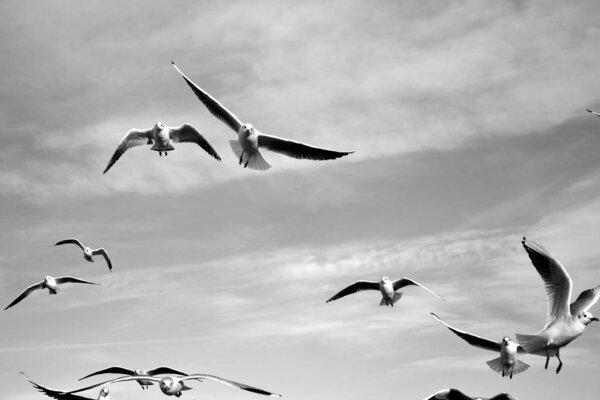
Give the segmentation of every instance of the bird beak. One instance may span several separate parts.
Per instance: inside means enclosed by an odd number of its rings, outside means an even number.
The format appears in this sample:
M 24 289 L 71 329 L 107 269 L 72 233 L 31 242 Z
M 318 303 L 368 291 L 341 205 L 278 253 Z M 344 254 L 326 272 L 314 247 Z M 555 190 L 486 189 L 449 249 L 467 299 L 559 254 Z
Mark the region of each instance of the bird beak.
M 592 320 L 590 321 L 600 321 L 598 318 L 594 317 L 590 319 Z

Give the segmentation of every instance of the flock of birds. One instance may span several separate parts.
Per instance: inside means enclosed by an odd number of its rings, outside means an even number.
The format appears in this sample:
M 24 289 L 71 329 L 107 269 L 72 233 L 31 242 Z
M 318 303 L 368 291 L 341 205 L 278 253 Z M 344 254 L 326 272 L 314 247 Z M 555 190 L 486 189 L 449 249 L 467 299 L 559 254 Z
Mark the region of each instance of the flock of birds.
M 545 370 L 551 357 L 556 357 L 559 362 L 555 372 L 560 373 L 563 365 L 560 355 L 560 350 L 581 335 L 590 323 L 599 320 L 588 311 L 600 299 L 600 285 L 584 291 L 571 303 L 572 281 L 564 266 L 541 246 L 523 238 L 522 244 L 532 263 L 544 283 L 547 298 L 546 323 L 543 329 L 532 335 L 516 334 L 516 342 L 506 335 L 498 342 L 456 328 L 443 321 L 437 314 L 431 313 L 436 320 L 469 344 L 496 353 L 498 357 L 486 362 L 493 371 L 510 378 L 527 370 L 530 366 L 517 358 L 520 354 L 531 354 L 546 357 Z M 337 151 L 324 149 L 260 132 L 249 123 L 243 123 L 230 111 L 186 76 L 173 62 L 172 65 L 210 113 L 237 133 L 239 139 L 230 141 L 230 145 L 239 162 L 243 167 L 263 171 L 271 168 L 260 152 L 263 148 L 297 159 L 330 160 L 349 155 L 353 151 Z M 136 381 L 144 390 L 156 383 L 165 395 L 180 397 L 184 391 L 193 389 L 185 382 L 210 380 L 257 394 L 278 397 L 282 395 L 209 374 L 189 374 L 164 366 L 146 370 L 112 366 L 83 376 L 80 380 L 104 374 L 117 374 L 121 376 L 71 391 L 64 391 L 47 388 L 33 381 L 23 372 L 24 377 L 39 391 L 52 398 L 62 400 L 92 400 L 77 393 L 101 387 L 97 400 L 110 400 L 110 392 L 107 385 L 121 382 Z M 174 150 L 173 143 L 188 142 L 197 144 L 213 158 L 220 161 L 220 157 L 211 145 L 193 126 L 186 123 L 174 129 L 158 122 L 149 130 L 132 129 L 122 139 L 103 172 L 107 172 L 129 148 L 146 144 L 151 145 L 151 149 L 167 156 L 168 152 Z M 330 302 L 364 290 L 377 290 L 383 295 L 379 305 L 393 306 L 403 295 L 398 290 L 408 286 L 417 286 L 443 301 L 447 301 L 422 284 L 406 277 L 393 281 L 383 276 L 379 281 L 358 280 L 341 290 L 325 302 Z M 4 309 L 15 306 L 35 291 L 48 289 L 49 294 L 58 294 L 59 285 L 70 283 L 93 285 L 99 284 L 69 276 L 56 277 L 46 276 L 44 280 L 28 287 Z M 111 273 L 113 265 L 107 252 L 103 247 L 93 250 L 74 238 L 58 241 L 55 245 L 73 244 L 81 248 L 85 261 L 94 262 L 94 256 L 103 256 Z M 429 396 L 426 400 L 452 400 L 485 399 L 468 396 L 456 389 L 444 389 Z M 488 400 L 516 400 L 514 396 L 503 393 Z M 591 113 L 600 117 L 599 113 L 587 109 Z

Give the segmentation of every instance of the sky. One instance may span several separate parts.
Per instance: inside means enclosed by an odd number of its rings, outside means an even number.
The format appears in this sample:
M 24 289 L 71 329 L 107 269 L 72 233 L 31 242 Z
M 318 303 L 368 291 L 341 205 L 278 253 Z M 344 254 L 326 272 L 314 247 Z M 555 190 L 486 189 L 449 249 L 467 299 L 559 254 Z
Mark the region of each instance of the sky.
M 555 357 L 546 372 L 542 356 L 521 356 L 532 368 L 509 381 L 484 364 L 498 355 L 468 345 L 432 319 L 430 311 L 456 327 L 494 340 L 542 329 L 545 319 L 544 286 L 519 242 L 524 235 L 542 245 L 565 265 L 573 280 L 573 296 L 600 283 L 600 157 L 600 120 L 584 110 L 600 108 L 599 2 L 593 1 L 377 1 L 128 1 L 1 1 L 0 117 L 4 126 L 0 151 L 0 297 L 6 306 L 28 286 L 48 276 L 71 275 L 101 284 L 97 286 L 67 286 L 55 297 L 39 291 L 0 315 L 0 383 L 3 397 L 19 400 L 44 399 L 17 373 L 22 370 L 41 385 L 60 390 L 78 389 L 80 377 L 112 365 L 146 369 L 164 365 L 190 373 L 209 373 L 283 394 L 285 399 L 422 399 L 447 386 L 484 398 L 506 391 L 521 400 L 593 398 L 599 390 L 600 324 L 590 324 L 583 335 L 561 351 L 564 368 L 557 376 Z M 334 161 L 303 161 L 263 150 L 272 169 L 264 173 L 241 168 L 228 144 L 235 134 L 206 111 L 171 65 L 171 61 L 240 118 L 263 132 L 354 154 Z M 143 147 L 128 150 L 105 176 L 101 173 L 122 137 L 132 128 L 150 129 L 158 120 L 170 127 L 188 123 L 196 127 L 223 158 L 219 163 L 193 144 L 180 143 L 165 159 Z M 382 276 L 416 279 L 445 298 L 446 303 L 415 287 L 409 287 L 394 308 L 379 307 L 380 294 L 363 292 L 329 303 L 324 301 L 355 280 L 377 280 Z M 250 399 L 259 396 L 212 382 L 194 383 L 183 399 Z M 115 266 L 110 274 L 102 260 L 88 264 L 75 246 L 52 246 L 67 237 L 76 237 L 89 246 L 106 248 Z M 111 385 L 113 399 L 164 399 L 157 387 L 143 392 L 135 382 Z

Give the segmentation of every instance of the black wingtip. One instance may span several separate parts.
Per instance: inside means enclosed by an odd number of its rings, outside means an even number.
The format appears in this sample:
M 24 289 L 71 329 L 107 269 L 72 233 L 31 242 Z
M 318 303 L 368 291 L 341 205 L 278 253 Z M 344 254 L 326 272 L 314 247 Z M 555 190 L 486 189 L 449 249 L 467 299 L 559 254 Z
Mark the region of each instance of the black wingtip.
M 587 112 L 592 113 L 593 113 L 593 111 L 589 109 L 586 109 Z
M 174 61 L 171 60 L 171 64 L 174 65 L 175 65 Z

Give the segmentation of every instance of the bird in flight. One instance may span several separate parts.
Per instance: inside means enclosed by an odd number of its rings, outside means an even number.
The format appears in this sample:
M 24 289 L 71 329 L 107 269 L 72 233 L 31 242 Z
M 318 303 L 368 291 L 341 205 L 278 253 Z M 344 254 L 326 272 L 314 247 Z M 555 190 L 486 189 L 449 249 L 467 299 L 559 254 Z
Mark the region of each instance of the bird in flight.
M 583 291 L 573 303 L 569 304 L 572 290 L 572 280 L 563 265 L 538 244 L 528 241 L 524 237 L 522 241 L 523 246 L 538 273 L 544 282 L 547 300 L 546 313 L 546 324 L 542 330 L 533 335 L 516 334 L 517 340 L 527 353 L 546 357 L 545 367 L 547 370 L 550 357 L 555 356 L 560 361 L 555 373 L 560 373 L 563 364 L 560 358 L 560 349 L 581 335 L 589 324 L 594 321 L 600 321 L 588 311 L 600 298 L 600 285 Z
M 438 317 L 435 313 L 431 313 L 436 320 L 447 327 L 451 331 L 471 345 L 483 349 L 500 353 L 499 357 L 486 362 L 492 370 L 502 374 L 503 377 L 507 375 L 512 379 L 513 375 L 523 372 L 529 368 L 529 365 L 517 359 L 517 354 L 522 354 L 526 352 L 519 344 L 512 341 L 509 337 L 505 337 L 499 342 L 487 339 L 455 328 L 446 323 Z
M 44 280 L 40 282 L 30 286 L 26 289 L 14 300 L 3 310 L 6 310 L 12 307 L 21 301 L 35 291 L 38 290 L 47 288 L 49 290 L 49 294 L 57 294 L 59 290 L 58 285 L 68 283 L 79 283 L 86 284 L 99 285 L 99 284 L 83 280 L 73 277 L 67 276 L 54 278 L 50 276 L 46 276 Z
M 335 151 L 315 147 L 302 143 L 262 133 L 248 123 L 243 123 L 229 110 L 207 92 L 202 89 L 192 81 L 172 62 L 173 66 L 212 115 L 223 122 L 238 135 L 238 140 L 231 140 L 230 144 L 233 151 L 239 160 L 239 164 L 257 170 L 266 170 L 271 167 L 260 153 L 259 148 L 264 148 L 297 159 L 324 160 L 336 159 L 352 153 L 354 151 L 346 152 Z
M 94 400 L 94 399 L 82 396 L 71 394 L 67 392 L 51 389 L 38 384 L 31 380 L 24 372 L 20 372 L 36 389 L 51 398 L 59 400 Z M 110 393 L 108 388 L 103 387 L 100 391 L 98 396 L 96 400 L 110 400 L 111 398 Z
M 100 248 L 93 250 L 89 247 L 85 246 L 77 239 L 73 238 L 69 238 L 56 243 L 55 246 L 66 244 L 74 244 L 81 248 L 83 252 L 84 259 L 90 262 L 94 262 L 93 255 L 102 255 L 106 261 L 109 269 L 112 273 L 112 264 L 108 254 L 104 248 Z
M 192 388 L 186 385 L 184 381 L 191 380 L 212 380 L 247 391 L 259 394 L 277 397 L 281 397 L 281 395 L 277 394 L 241 383 L 229 380 L 212 375 L 204 374 L 193 374 L 185 376 L 179 376 L 169 375 L 161 378 L 148 376 L 143 379 L 158 383 L 161 391 L 166 395 L 179 397 L 182 395 L 182 391 L 191 390 Z M 131 381 L 140 379 L 134 376 L 127 376 L 113 379 L 69 392 L 70 393 L 76 393 L 112 383 Z
M 187 374 L 168 367 L 162 366 L 147 370 L 137 369 L 133 370 L 125 368 L 118 366 L 113 366 L 105 369 L 94 372 L 79 379 L 80 381 L 87 378 L 98 375 L 103 374 L 121 374 L 131 376 L 153 376 L 167 374 L 172 374 L 177 375 L 186 376 Z M 137 381 L 143 389 L 145 389 L 154 384 L 151 380 L 139 379 Z
M 597 116 L 600 117 L 600 113 L 595 112 L 589 109 L 587 109 L 585 110 L 592 114 Z
M 441 390 L 429 396 L 425 400 L 518 400 L 517 398 L 507 393 L 502 393 L 495 396 L 491 398 L 475 397 L 471 397 L 456 389 L 451 388 Z
M 384 276 L 380 281 L 369 281 L 361 280 L 354 283 L 345 288 L 330 298 L 325 302 L 330 302 L 354 293 L 365 290 L 376 290 L 380 291 L 382 295 L 382 299 L 379 305 L 393 306 L 401 298 L 402 293 L 396 291 L 406 286 L 413 285 L 418 286 L 432 294 L 436 297 L 444 301 L 444 299 L 428 288 L 413 280 L 408 278 L 402 278 L 392 282 L 389 278 Z
M 198 131 L 192 126 L 188 124 L 184 124 L 178 127 L 174 128 L 166 126 L 161 122 L 157 122 L 152 128 L 147 130 L 133 129 L 128 132 L 122 139 L 103 172 L 104 175 L 129 148 L 146 144 L 152 146 L 150 149 L 158 152 L 160 157 L 164 153 L 166 157 L 168 152 L 175 149 L 172 143 L 187 142 L 196 143 L 204 150 L 215 159 L 221 161 L 220 157 L 214 149 Z

